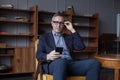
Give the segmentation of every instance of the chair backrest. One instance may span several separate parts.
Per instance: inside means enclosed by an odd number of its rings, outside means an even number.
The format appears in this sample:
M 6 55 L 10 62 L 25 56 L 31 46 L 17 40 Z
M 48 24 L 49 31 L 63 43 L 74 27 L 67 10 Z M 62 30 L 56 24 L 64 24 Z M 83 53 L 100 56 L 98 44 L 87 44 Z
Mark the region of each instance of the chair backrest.
M 38 80 L 38 76 L 40 73 L 40 80 L 42 80 L 42 62 L 37 60 L 36 58 L 36 67 L 35 76 L 35 80 Z M 35 42 L 35 52 L 36 54 L 38 43 L 39 45 L 39 40 L 38 38 Z

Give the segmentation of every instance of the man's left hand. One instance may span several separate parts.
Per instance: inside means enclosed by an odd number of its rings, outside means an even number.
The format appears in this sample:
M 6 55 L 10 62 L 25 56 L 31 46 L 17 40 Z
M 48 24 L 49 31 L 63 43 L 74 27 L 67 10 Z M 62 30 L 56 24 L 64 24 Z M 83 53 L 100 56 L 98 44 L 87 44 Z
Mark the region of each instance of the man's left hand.
M 69 21 L 65 21 L 64 24 L 68 30 L 69 30 L 73 33 L 76 32 L 74 28 L 73 27 L 72 23 Z

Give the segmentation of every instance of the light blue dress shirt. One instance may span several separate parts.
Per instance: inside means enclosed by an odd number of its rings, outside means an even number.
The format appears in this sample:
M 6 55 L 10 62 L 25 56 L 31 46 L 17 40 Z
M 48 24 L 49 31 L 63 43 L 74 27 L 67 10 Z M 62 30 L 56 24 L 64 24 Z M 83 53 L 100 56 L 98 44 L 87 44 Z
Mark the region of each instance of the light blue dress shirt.
M 62 55 L 61 58 L 71 60 L 72 58 L 70 55 L 70 53 L 67 47 L 64 39 L 62 35 L 63 34 L 58 34 L 53 31 L 52 31 L 55 42 L 56 47 L 63 47 Z

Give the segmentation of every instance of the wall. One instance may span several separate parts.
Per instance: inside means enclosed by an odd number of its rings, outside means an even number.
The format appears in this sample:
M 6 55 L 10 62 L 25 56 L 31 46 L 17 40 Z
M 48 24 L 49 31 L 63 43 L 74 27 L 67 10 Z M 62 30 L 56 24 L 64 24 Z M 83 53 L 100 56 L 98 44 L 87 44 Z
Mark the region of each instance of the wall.
M 103 33 L 116 33 L 116 17 L 117 13 L 120 13 L 120 0 L 0 0 L 0 4 L 12 4 L 15 6 L 13 7 L 20 8 L 27 8 L 34 5 L 38 5 L 39 9 L 39 10 L 43 10 L 55 12 L 60 11 L 64 11 L 68 8 L 67 7 L 72 5 L 74 8 L 75 13 L 78 14 L 86 14 L 99 13 L 100 16 L 99 17 L 100 22 L 99 26 L 100 34 Z

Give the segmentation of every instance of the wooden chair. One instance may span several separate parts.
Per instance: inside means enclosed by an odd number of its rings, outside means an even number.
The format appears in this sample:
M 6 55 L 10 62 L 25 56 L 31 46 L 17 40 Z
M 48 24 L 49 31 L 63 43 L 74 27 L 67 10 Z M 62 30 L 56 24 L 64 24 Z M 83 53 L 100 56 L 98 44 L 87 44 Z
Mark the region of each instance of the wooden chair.
M 49 74 L 42 74 L 42 61 L 38 61 L 36 72 L 35 76 L 35 80 L 49 80 L 53 80 L 53 76 Z M 66 79 L 69 80 L 86 80 L 86 77 L 84 76 L 70 76 Z M 39 79 L 37 78 L 39 77 Z M 39 75 L 39 76 L 38 76 L 38 75 Z
M 35 80 L 53 80 L 53 76 L 49 74 L 42 74 L 42 62 L 44 61 L 37 61 L 36 59 L 36 67 Z M 66 79 L 69 80 L 86 80 L 86 77 L 84 76 L 70 76 Z M 37 47 L 39 40 L 36 40 L 35 44 L 36 48 L 37 51 Z

